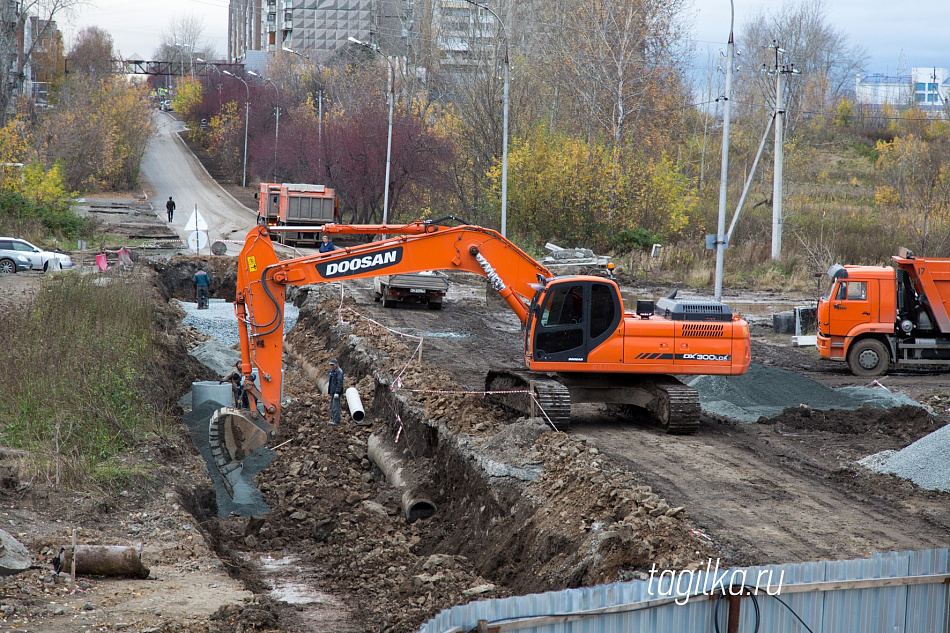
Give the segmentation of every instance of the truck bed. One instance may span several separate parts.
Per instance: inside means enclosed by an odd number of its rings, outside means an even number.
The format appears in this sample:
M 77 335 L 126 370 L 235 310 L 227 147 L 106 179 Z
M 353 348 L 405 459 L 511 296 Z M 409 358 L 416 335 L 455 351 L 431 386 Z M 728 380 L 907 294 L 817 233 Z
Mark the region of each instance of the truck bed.
M 378 301 L 382 300 L 384 307 L 392 307 L 399 303 L 427 304 L 430 309 L 441 309 L 442 300 L 448 289 L 448 277 L 438 273 L 421 272 L 382 276 L 374 278 L 374 299 Z

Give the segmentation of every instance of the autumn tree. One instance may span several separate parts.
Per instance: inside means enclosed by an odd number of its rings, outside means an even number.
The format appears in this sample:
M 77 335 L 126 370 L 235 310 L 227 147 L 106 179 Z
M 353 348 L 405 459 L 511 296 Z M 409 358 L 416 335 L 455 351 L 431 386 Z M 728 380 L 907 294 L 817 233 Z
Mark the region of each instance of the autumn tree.
M 77 36 L 76 41 L 68 53 L 70 72 L 86 76 L 94 81 L 113 74 L 114 70 L 112 61 L 115 56 L 112 35 L 98 26 L 87 26 L 80 30 Z
M 12 98 L 15 90 L 23 95 L 25 87 L 26 68 L 40 44 L 48 39 L 59 15 L 86 4 L 88 0 L 22 0 L 18 2 L 0 2 L 0 118 L 5 121 L 12 113 Z M 23 30 L 27 20 L 33 20 L 34 29 Z M 29 36 L 25 41 L 19 42 L 21 35 L 28 31 Z
M 144 89 L 116 76 L 97 79 L 73 76 L 52 108 L 37 123 L 35 149 L 46 165 L 61 164 L 66 181 L 71 189 L 83 191 L 130 188 L 137 183 L 141 161 L 153 128 L 152 114 L 144 94 Z
M 564 92 L 576 100 L 589 139 L 602 134 L 609 137 L 615 146 L 635 135 L 643 143 L 652 133 L 651 118 L 659 118 L 666 108 L 672 107 L 682 87 L 677 70 L 673 65 L 679 33 L 677 20 L 684 8 L 682 0 L 557 0 L 558 11 L 563 17 L 557 33 L 550 40 L 550 51 L 559 62 Z
M 897 137 L 891 142 L 880 141 L 877 146 L 880 156 L 877 162 L 880 181 L 875 198 L 878 205 L 894 211 L 900 228 L 905 231 L 912 243 L 905 244 L 915 252 L 928 256 L 943 257 L 950 255 L 950 157 L 950 144 L 945 137 L 927 143 L 913 134 L 906 137 Z
M 695 211 L 697 199 L 691 190 L 691 181 L 678 173 L 675 163 L 665 156 L 642 161 L 622 160 L 626 168 L 618 174 L 616 151 L 609 142 L 601 141 L 591 144 L 561 132 L 551 132 L 540 125 L 533 133 L 516 141 L 509 156 L 509 231 L 519 239 L 536 243 L 554 239 L 577 245 L 606 250 L 612 245 L 611 238 L 624 230 L 633 231 L 639 228 L 674 239 L 688 226 Z M 497 196 L 500 169 L 497 164 L 489 173 Z
M 327 118 L 323 129 L 328 184 L 334 187 L 341 198 L 344 208 L 356 223 L 381 222 L 386 183 L 386 147 L 388 115 L 383 104 L 365 103 L 360 109 L 348 111 L 336 110 Z M 414 187 L 427 187 L 438 191 L 443 186 L 441 166 L 451 163 L 453 150 L 450 140 L 433 130 L 423 118 L 401 107 L 394 115 L 393 124 L 389 193 L 389 221 L 401 217 L 408 221 L 418 218 L 401 209 L 402 197 Z
M 210 148 L 220 162 L 225 173 L 229 175 L 231 179 L 239 182 L 241 178 L 242 162 L 242 144 L 244 136 L 243 108 L 239 109 L 237 101 L 229 101 L 224 104 L 219 113 L 209 121 L 210 135 Z
M 840 99 L 853 94 L 855 74 L 860 71 L 868 58 L 866 50 L 857 45 L 851 45 L 844 30 L 829 25 L 824 0 L 802 0 L 798 3 L 787 2 L 775 14 L 760 10 L 737 34 L 737 44 L 743 51 L 743 64 L 748 68 L 774 70 L 777 61 L 780 67 L 795 68 L 800 74 L 792 76 L 785 83 L 784 99 L 787 111 L 787 128 L 792 135 L 806 114 L 831 113 Z M 748 71 L 738 76 L 732 91 L 738 119 L 752 117 L 760 121 L 775 107 L 775 83 L 774 75 Z
M 177 69 L 181 75 L 191 72 L 196 56 L 206 60 L 212 60 L 216 58 L 217 54 L 211 41 L 205 37 L 205 26 L 202 18 L 195 15 L 180 15 L 171 19 L 163 31 L 160 45 L 154 53 L 155 59 L 165 61 L 172 62 L 172 73 Z
M 45 41 L 43 47 L 35 52 L 33 56 L 34 76 L 35 81 L 48 84 L 54 90 L 61 82 L 65 75 L 66 67 L 64 46 L 62 33 L 57 30 Z

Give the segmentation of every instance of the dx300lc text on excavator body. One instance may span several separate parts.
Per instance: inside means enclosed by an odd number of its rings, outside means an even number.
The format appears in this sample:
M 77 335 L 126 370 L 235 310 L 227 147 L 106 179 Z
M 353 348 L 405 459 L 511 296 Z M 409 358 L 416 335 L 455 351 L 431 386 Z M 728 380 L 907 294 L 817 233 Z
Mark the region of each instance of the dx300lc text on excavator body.
M 678 380 L 674 375 L 736 375 L 746 373 L 751 359 L 748 324 L 719 301 L 667 299 L 638 301 L 635 312 L 625 311 L 617 282 L 605 275 L 556 276 L 497 232 L 474 225 L 448 226 L 433 222 L 416 222 L 405 225 L 322 225 L 311 229 L 331 234 L 384 235 L 385 239 L 335 251 L 278 261 L 269 233 L 280 230 L 258 225 L 248 233 L 239 259 L 235 311 L 239 322 L 243 372 L 246 377 L 256 370 L 260 378 L 260 390 L 252 389 L 251 410 L 221 409 L 211 418 L 210 439 L 217 466 L 227 480 L 236 478 L 242 459 L 269 440 L 280 420 L 284 295 L 288 286 L 433 270 L 466 271 L 484 276 L 523 323 L 525 369 L 492 369 L 485 380 L 487 392 L 521 392 L 499 394 L 495 401 L 522 414 L 530 414 L 538 404 L 550 421 L 560 429 L 569 424 L 571 402 L 596 402 L 644 409 L 669 433 L 691 433 L 698 427 L 700 409 L 697 392 Z

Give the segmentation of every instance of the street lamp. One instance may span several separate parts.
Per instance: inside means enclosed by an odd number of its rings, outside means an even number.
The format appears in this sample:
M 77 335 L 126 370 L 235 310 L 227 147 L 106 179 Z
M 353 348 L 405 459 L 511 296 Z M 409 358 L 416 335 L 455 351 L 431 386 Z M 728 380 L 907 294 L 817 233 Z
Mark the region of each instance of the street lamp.
M 279 131 L 279 115 L 280 109 L 279 105 L 280 95 L 279 90 L 276 84 L 273 80 L 261 76 L 253 71 L 247 71 L 248 74 L 262 79 L 266 82 L 269 82 L 275 89 L 277 100 L 275 104 L 276 117 L 275 122 L 275 138 L 274 161 L 274 183 L 278 182 L 277 177 L 278 155 Z
M 183 48 L 186 47 L 192 48 L 190 44 L 182 43 L 175 42 L 175 45 L 179 47 L 180 67 L 180 76 L 184 76 L 183 67 Z
M 247 95 L 246 98 L 245 134 L 244 145 L 243 174 L 242 187 L 246 187 L 247 175 L 247 153 L 248 133 L 249 111 L 249 85 L 241 78 L 226 70 L 222 70 L 221 72 L 242 82 L 245 86 Z
M 501 235 L 506 238 L 507 181 L 508 151 L 509 75 L 510 64 L 509 59 L 509 50 L 507 34 L 504 23 L 493 9 L 472 0 L 465 0 L 470 4 L 490 12 L 501 26 L 505 45 L 504 68 L 503 109 L 503 155 L 502 178 L 501 211 Z
M 384 205 L 382 221 L 383 225 L 387 224 L 390 179 L 391 149 L 393 121 L 394 95 L 395 71 L 394 67 L 388 57 L 381 54 L 378 47 L 373 47 L 353 37 L 349 37 L 347 40 L 371 51 L 384 58 L 389 66 L 391 71 L 390 79 L 389 102 L 388 127 L 387 148 L 387 154 L 385 176 Z
M 322 87 L 321 87 L 318 94 L 318 143 L 321 149 L 323 148 L 322 139 L 322 106 L 324 91 Z M 286 46 L 282 46 L 282 50 L 304 59 L 309 63 L 315 65 L 313 61 L 308 57 Z M 321 80 L 321 86 L 324 84 Z
M 221 86 L 220 79 L 221 71 L 212 63 L 208 62 L 202 58 L 196 57 L 196 61 L 200 62 L 213 69 L 218 74 L 219 82 L 217 86 L 217 90 L 219 94 L 219 111 L 221 107 Z

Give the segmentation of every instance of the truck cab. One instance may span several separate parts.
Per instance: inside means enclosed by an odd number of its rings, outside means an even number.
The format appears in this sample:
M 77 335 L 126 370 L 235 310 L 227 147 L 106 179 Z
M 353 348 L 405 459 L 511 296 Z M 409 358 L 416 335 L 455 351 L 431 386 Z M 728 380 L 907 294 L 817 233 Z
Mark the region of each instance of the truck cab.
M 821 356 L 833 360 L 848 361 L 854 374 L 860 375 L 885 369 L 890 362 L 890 345 L 887 337 L 893 336 L 896 316 L 896 282 L 895 269 L 888 267 L 856 266 L 843 267 L 835 265 L 828 272 L 832 282 L 829 291 L 818 303 L 818 324 L 817 347 Z M 858 351 L 854 346 L 859 341 L 866 341 Z
M 895 267 L 849 266 L 834 265 L 827 271 L 832 283 L 828 294 L 819 301 L 817 348 L 823 358 L 847 362 L 853 373 L 860 376 L 879 376 L 892 367 L 941 369 L 950 368 L 950 321 L 946 307 L 950 275 L 950 260 L 934 258 L 916 258 L 910 253 L 893 257 Z

